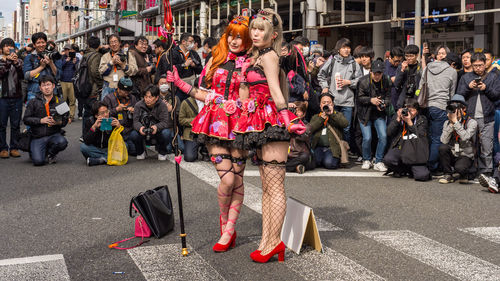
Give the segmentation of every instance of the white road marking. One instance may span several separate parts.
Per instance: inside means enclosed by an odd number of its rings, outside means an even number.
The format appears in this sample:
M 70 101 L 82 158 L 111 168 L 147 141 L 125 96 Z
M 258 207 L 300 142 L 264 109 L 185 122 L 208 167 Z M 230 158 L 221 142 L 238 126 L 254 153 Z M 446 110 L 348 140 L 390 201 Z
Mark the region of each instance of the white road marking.
M 495 243 L 500 244 L 500 227 L 477 227 L 475 228 L 467 228 L 459 229 L 459 230 L 482 238 L 491 241 Z
M 480 281 L 495 280 L 500 280 L 500 267 L 496 265 L 483 260 L 418 234 L 407 230 L 399 231 L 374 231 L 362 232 L 360 233 L 376 241 L 403 253 L 452 276 L 458 279 L 471 281 L 476 280 Z
M 382 172 L 356 172 L 338 171 L 334 171 L 317 170 L 313 171 L 308 171 L 304 174 L 292 173 L 286 173 L 286 177 L 377 177 L 375 178 L 381 177 L 385 177 Z M 260 175 L 258 170 L 249 170 L 245 171 L 245 175 L 251 177 L 256 177 Z
M 151 281 L 180 280 L 225 280 L 219 273 L 188 245 L 189 255 L 185 257 L 181 255 L 181 244 L 165 244 L 156 246 L 143 246 L 128 250 L 127 251 L 143 274 L 146 280 Z
M 63 255 L 59 254 L 55 255 L 49 255 L 28 257 L 8 259 L 0 260 L 0 280 L 24 280 L 28 281 L 35 280 L 70 280 L 70 279 Z
M 310 251 L 304 254 L 296 255 L 289 250 L 285 264 L 289 268 L 305 278 L 307 280 L 385 280 L 367 269 L 337 252 L 323 245 L 324 254 L 320 254 L 315 251 Z M 216 189 L 219 183 L 219 178 L 212 164 L 205 162 L 181 162 L 181 167 Z M 260 188 L 245 181 L 245 194 L 244 205 L 261 215 L 261 200 L 262 192 Z M 320 231 L 337 231 L 343 230 L 326 221 L 316 217 Z M 175 163 L 173 157 L 169 156 L 169 161 Z M 250 172 L 254 171 L 245 171 L 245 177 Z M 256 240 L 260 240 L 260 237 L 255 237 Z

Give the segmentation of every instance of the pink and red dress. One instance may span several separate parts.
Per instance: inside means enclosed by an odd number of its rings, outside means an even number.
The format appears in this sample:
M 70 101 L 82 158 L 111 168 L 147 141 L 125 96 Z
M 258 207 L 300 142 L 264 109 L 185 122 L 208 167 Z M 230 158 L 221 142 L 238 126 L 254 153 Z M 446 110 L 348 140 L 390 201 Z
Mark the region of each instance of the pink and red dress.
M 234 147 L 235 134 L 233 132 L 242 110 L 242 103 L 239 98 L 239 89 L 241 81 L 240 71 L 246 59 L 245 55 L 237 55 L 230 52 L 225 63 L 220 66 L 215 72 L 212 78 L 211 89 L 205 100 L 205 105 L 192 122 L 192 131 L 197 142 L 207 144 L 213 144 L 228 147 Z M 209 70 L 205 68 L 204 73 Z M 201 81 L 204 81 L 203 74 Z
M 233 131 L 237 135 L 235 145 L 247 149 L 259 148 L 264 144 L 275 141 L 290 141 L 290 134 L 285 126 L 279 119 L 275 103 L 272 98 L 265 74 L 260 66 L 254 65 L 246 70 L 244 74 L 245 79 L 244 83 L 248 84 L 249 90 L 249 97 L 242 105 L 242 109 Z M 259 56 L 274 50 L 269 47 L 260 51 Z M 289 117 L 291 121 L 298 119 L 294 115 Z

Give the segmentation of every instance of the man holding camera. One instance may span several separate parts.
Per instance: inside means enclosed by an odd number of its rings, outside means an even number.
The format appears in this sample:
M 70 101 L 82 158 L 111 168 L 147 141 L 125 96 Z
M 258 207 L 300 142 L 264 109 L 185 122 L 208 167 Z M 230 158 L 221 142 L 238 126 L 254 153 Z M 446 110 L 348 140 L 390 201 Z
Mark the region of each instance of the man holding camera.
M 84 128 L 85 133 L 83 137 L 84 141 L 80 146 L 80 150 L 86 160 L 87 165 L 90 166 L 101 165 L 107 163 L 108 145 L 112 130 L 107 130 L 101 126 L 105 119 L 108 123 L 110 118 L 111 119 L 111 127 L 114 128 L 121 126 L 118 119 L 110 117 L 110 111 L 107 105 L 103 102 L 95 102 L 92 106 L 92 117 L 86 120 Z
M 60 81 L 62 89 L 63 96 L 62 100 L 67 102 L 70 108 L 70 112 L 68 124 L 72 122 L 75 116 L 76 105 L 76 101 L 73 84 L 72 80 L 76 71 L 76 67 L 79 61 L 79 60 L 76 56 L 76 52 L 69 43 L 64 46 L 64 54 L 59 62 L 60 66 Z
M 468 178 L 469 170 L 473 163 L 474 155 L 474 141 L 478 124 L 476 121 L 466 114 L 467 110 L 467 105 L 463 96 L 459 95 L 454 95 L 448 103 L 446 110 L 448 119 L 444 124 L 441 139 L 442 143 L 439 148 L 439 153 L 440 163 L 446 175 L 438 181 L 443 184 L 454 182 L 453 170 L 460 175 L 459 180 L 460 183 L 468 183 Z
M 417 59 L 419 54 L 419 47 L 415 45 L 408 45 L 404 50 L 405 60 L 398 66 L 394 80 L 394 85 L 396 93 L 396 97 L 392 100 L 397 102 L 392 104 L 396 110 L 403 107 L 404 102 L 407 98 L 411 97 L 415 97 L 415 92 L 417 89 L 420 82 L 421 76 L 421 67 Z
M 136 37 L 134 44 L 135 48 L 129 51 L 131 56 L 133 56 L 137 64 L 137 72 L 131 78 L 133 82 L 135 87 L 135 91 L 133 94 L 137 97 L 141 97 L 148 86 L 152 84 L 152 75 L 155 71 L 154 65 L 152 61 L 149 61 L 149 57 L 146 53 L 148 49 L 148 42 L 147 38 L 143 36 Z
M 0 158 L 20 157 L 18 140 L 20 132 L 20 123 L 22 115 L 23 105 L 22 81 L 24 76 L 22 60 L 18 58 L 15 52 L 15 42 L 10 38 L 5 38 L 0 43 L 0 48 L 3 54 L 0 57 L 0 141 Z M 10 118 L 10 145 L 7 144 L 7 127 Z
M 358 82 L 357 117 L 363 137 L 362 146 L 362 154 L 363 160 L 362 169 L 370 169 L 372 165 L 371 161 L 372 157 L 371 149 L 372 133 L 372 125 L 376 129 L 378 140 L 375 156 L 374 170 L 385 172 L 387 169 L 382 161 L 384 156 L 385 149 L 387 142 L 386 128 L 387 118 L 386 108 L 390 107 L 391 91 L 391 82 L 389 76 L 384 75 L 384 63 L 381 59 L 377 59 L 372 64 L 370 74 L 360 78 Z
M 55 163 L 56 155 L 67 147 L 68 143 L 62 134 L 62 128 L 68 123 L 68 111 L 63 108 L 66 104 L 56 96 L 54 94 L 54 90 L 56 82 L 52 76 L 43 75 L 39 80 L 39 86 L 41 93 L 28 102 L 23 120 L 26 125 L 30 127 L 32 137 L 30 145 L 30 153 L 32 161 L 35 166 L 40 166 L 49 163 Z
M 57 68 L 55 64 L 56 60 L 60 59 L 60 55 L 57 51 L 53 52 L 46 51 L 47 45 L 47 36 L 43 32 L 39 32 L 32 35 L 31 39 L 36 50 L 32 53 L 27 55 L 24 61 L 23 71 L 25 80 L 28 82 L 27 87 L 27 99 L 28 101 L 34 98 L 40 92 L 39 83 L 39 77 L 44 76 L 48 76 L 57 77 Z
M 194 39 L 192 35 L 187 33 L 183 33 L 180 38 L 180 44 L 176 46 L 172 54 L 172 64 L 177 68 L 180 78 L 185 82 L 191 85 L 194 85 L 196 79 L 196 75 L 199 75 L 203 69 L 200 58 L 197 52 L 193 50 L 194 46 Z M 176 95 L 182 101 L 188 97 L 178 89 Z
M 323 109 L 321 113 L 313 116 L 308 126 L 312 136 L 312 141 L 311 146 L 314 152 L 314 156 L 316 163 L 316 167 L 323 167 L 327 169 L 337 169 L 340 165 L 341 149 L 340 144 L 337 140 L 332 131 L 334 131 L 341 141 L 343 129 L 347 127 L 349 123 L 342 113 L 334 110 L 334 97 L 328 93 L 324 93 L 320 95 L 320 107 Z
M 147 144 L 151 144 L 156 140 L 156 147 L 158 151 L 158 160 L 163 161 L 167 160 L 167 144 L 172 141 L 171 131 L 167 130 L 168 122 L 168 110 L 164 103 L 160 99 L 160 92 L 157 86 L 151 85 L 146 90 L 143 98 L 141 101 L 137 102 L 134 108 L 134 131 L 131 132 L 130 138 L 135 144 L 138 160 L 145 159 L 146 154 L 145 151 L 144 140 Z
M 119 35 L 113 34 L 108 39 L 108 43 L 110 47 L 110 51 L 102 56 L 100 61 L 99 70 L 104 80 L 102 93 L 101 94 L 101 100 L 109 94 L 114 93 L 118 85 L 120 79 L 125 76 L 133 76 L 137 71 L 137 64 L 134 56 L 130 55 L 128 51 L 124 52 L 121 47 L 121 41 Z
M 480 144 L 480 155 L 478 163 L 479 172 L 484 174 L 491 175 L 493 168 L 493 159 L 492 161 L 493 145 L 494 119 L 495 113 L 495 103 L 499 101 L 500 97 L 500 82 L 495 72 L 486 72 L 486 58 L 484 54 L 475 52 L 471 58 L 473 71 L 463 75 L 458 85 L 457 94 L 463 96 L 466 102 L 470 117 L 475 119 L 477 122 Z
M 124 128 L 121 134 L 125 141 L 127 145 L 128 153 L 131 155 L 136 155 L 135 147 L 134 143 L 130 139 L 130 135 L 134 128 L 133 120 L 134 108 L 137 102 L 136 97 L 131 94 L 133 87 L 133 83 L 131 79 L 127 77 L 122 77 L 118 83 L 118 87 L 114 93 L 108 95 L 104 98 L 102 102 L 108 107 L 109 114 L 112 118 L 116 118 L 119 122 Z

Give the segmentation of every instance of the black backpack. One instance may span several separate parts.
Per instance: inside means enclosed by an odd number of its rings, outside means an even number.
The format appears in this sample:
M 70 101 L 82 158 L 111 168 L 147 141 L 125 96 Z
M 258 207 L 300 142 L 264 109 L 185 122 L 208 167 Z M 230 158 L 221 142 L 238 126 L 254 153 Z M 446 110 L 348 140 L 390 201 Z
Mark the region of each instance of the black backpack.
M 90 80 L 88 65 L 88 61 L 98 53 L 95 53 L 81 59 L 77 67 L 77 69 L 72 80 L 74 86 L 75 96 L 78 98 L 87 98 L 91 95 L 93 85 Z

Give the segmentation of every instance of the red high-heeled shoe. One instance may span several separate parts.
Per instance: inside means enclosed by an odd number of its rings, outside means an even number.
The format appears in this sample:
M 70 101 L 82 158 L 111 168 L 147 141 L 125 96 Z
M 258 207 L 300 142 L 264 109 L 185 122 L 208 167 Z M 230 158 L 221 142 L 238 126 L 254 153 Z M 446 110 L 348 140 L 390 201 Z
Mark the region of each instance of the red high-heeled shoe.
M 225 252 L 230 248 L 234 248 L 235 246 L 235 241 L 237 236 L 235 231 L 231 236 L 231 237 L 228 243 L 227 244 L 223 244 L 217 243 L 213 246 L 213 251 L 216 252 Z M 228 232 L 230 231 L 226 231 L 224 232 Z
M 278 254 L 278 261 L 280 262 L 284 262 L 285 252 L 285 248 L 286 250 L 285 244 L 281 241 L 271 252 L 266 255 L 262 255 L 262 252 L 254 253 L 256 254 L 251 255 L 251 259 L 255 262 L 263 263 L 267 263 L 270 259 L 272 257 L 277 254 Z

